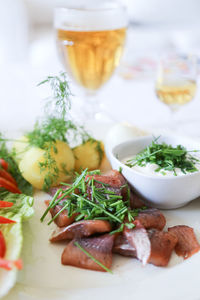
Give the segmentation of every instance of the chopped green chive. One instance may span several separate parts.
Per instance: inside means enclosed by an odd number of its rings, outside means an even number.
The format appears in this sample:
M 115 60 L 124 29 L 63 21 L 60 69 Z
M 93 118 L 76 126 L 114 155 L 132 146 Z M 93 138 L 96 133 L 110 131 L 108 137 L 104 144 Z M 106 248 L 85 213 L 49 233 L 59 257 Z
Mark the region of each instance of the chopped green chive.
M 105 266 L 99 261 L 95 258 L 81 246 L 78 242 L 74 242 L 75 247 L 76 246 L 84 253 L 90 258 L 97 264 L 105 270 L 111 274 L 113 274 L 113 272 Z
M 78 173 L 73 184 L 68 185 L 68 189 L 59 189 L 55 194 L 53 198 L 45 212 L 41 218 L 41 221 L 43 221 L 50 209 L 58 205 L 63 206 L 56 215 L 54 215 L 48 223 L 48 225 L 52 223 L 64 210 L 67 210 L 69 217 L 76 214 L 76 221 L 85 220 L 108 220 L 111 224 L 115 231 L 116 227 L 118 232 L 123 230 L 123 224 L 127 216 L 128 218 L 128 222 L 134 222 L 134 217 L 138 215 L 138 210 L 136 209 L 130 210 L 130 193 L 128 185 L 124 185 L 123 188 L 127 187 L 127 199 L 123 200 L 121 195 L 117 194 L 116 191 L 104 185 L 104 183 L 100 181 L 96 182 L 96 180 L 92 177 L 86 177 L 91 174 L 85 169 L 80 176 Z
M 200 160 L 196 157 L 192 156 L 189 152 L 198 152 L 198 150 L 188 151 L 181 145 L 174 147 L 165 143 L 158 143 L 158 137 L 152 141 L 152 143 L 134 157 L 131 159 L 127 160 L 126 166 L 133 167 L 136 165 L 143 167 L 145 167 L 148 163 L 152 164 L 156 164 L 158 166 L 155 170 L 155 172 L 161 172 L 162 175 L 166 175 L 166 171 L 172 171 L 177 177 L 176 168 L 180 168 L 184 174 L 188 173 L 192 173 L 198 171 L 195 165 L 195 162 L 200 162 Z

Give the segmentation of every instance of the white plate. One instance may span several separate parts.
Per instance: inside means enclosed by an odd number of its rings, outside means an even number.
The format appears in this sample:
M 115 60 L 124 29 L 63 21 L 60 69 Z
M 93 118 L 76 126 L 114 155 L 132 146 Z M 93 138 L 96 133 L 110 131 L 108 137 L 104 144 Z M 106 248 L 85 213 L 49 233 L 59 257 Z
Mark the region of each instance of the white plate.
M 7 300 L 55 300 L 100 299 L 131 300 L 129 299 L 150 300 L 180 300 L 195 300 L 200 299 L 199 271 L 200 269 L 200 252 L 185 261 L 174 253 L 167 268 L 161 268 L 150 265 L 142 267 L 141 263 L 134 259 L 121 257 L 114 254 L 112 270 L 114 274 L 103 273 L 75 268 L 68 266 L 62 266 L 60 262 L 61 255 L 64 245 L 52 245 L 48 241 L 51 232 L 55 225 L 47 226 L 46 223 L 41 223 L 40 218 L 45 209 L 43 200 L 48 199 L 48 195 L 42 192 L 36 192 L 35 197 L 35 215 L 29 222 L 24 225 L 24 245 L 22 253 L 22 257 L 24 261 L 24 269 L 19 272 L 17 284 L 4 299 Z M 167 219 L 167 226 L 171 226 L 181 224 L 192 226 L 195 230 L 198 239 L 200 242 L 200 200 L 195 200 L 185 207 L 178 209 L 164 212 Z M 102 126 L 99 131 L 98 136 L 105 133 Z

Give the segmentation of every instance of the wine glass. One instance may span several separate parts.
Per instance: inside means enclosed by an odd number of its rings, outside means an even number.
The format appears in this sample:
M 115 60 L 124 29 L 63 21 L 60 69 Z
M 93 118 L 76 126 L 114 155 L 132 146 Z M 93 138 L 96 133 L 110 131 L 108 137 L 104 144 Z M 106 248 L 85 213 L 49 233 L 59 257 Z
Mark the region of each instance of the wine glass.
M 82 111 L 85 119 L 93 119 L 101 111 L 100 104 L 95 94 L 111 77 L 114 71 L 119 64 L 125 42 L 127 22 L 127 15 L 124 7 L 119 4 L 111 2 L 102 2 L 97 5 L 93 4 L 75 7 L 59 8 L 55 9 L 55 20 L 54 24 L 56 32 L 57 44 L 58 52 L 62 62 L 66 70 L 69 74 L 86 92 L 86 97 Z
M 157 76 L 156 81 L 156 92 L 158 99 L 168 106 L 172 113 L 177 110 L 183 105 L 191 101 L 194 97 L 196 92 L 197 86 L 196 80 L 197 74 L 197 61 L 194 55 L 175 54 L 171 54 L 163 57 L 159 64 Z

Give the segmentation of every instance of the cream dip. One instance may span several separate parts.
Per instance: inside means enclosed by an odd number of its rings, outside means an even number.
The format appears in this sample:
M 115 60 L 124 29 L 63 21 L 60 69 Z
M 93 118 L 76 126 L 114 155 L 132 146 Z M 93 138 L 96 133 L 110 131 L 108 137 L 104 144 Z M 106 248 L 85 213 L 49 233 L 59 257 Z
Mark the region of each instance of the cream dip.
M 164 169 L 162 169 L 157 172 L 154 171 L 158 168 L 160 167 L 157 164 L 153 163 L 148 163 L 144 166 L 142 166 L 136 165 L 132 167 L 131 168 L 140 173 L 153 176 L 166 176 L 168 177 L 175 176 L 173 171 L 169 171 Z M 127 157 L 122 160 L 122 163 L 127 164 L 130 159 L 133 160 L 136 155 L 128 157 Z M 180 168 L 175 168 L 175 173 L 176 171 L 177 176 L 183 176 L 185 175 Z M 194 163 L 194 164 L 198 171 L 200 171 L 200 162 L 199 162 Z M 200 156 L 194 155 L 192 155 L 198 159 L 200 159 Z M 187 172 L 186 174 L 192 174 Z

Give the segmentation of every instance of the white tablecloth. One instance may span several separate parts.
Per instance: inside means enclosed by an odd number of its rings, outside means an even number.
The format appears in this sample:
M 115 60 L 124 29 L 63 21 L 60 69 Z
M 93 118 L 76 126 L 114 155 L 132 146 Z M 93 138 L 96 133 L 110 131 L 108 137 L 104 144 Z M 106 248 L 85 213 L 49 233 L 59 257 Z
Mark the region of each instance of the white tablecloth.
M 0 66 L 0 131 L 22 131 L 30 129 L 33 125 L 37 117 L 42 114 L 43 99 L 49 95 L 49 90 L 44 87 L 36 87 L 37 83 L 44 79 L 48 75 L 56 74 L 63 68 L 58 60 L 52 33 L 42 35 L 31 44 L 28 58 L 24 61 L 18 62 L 7 62 Z M 155 94 L 154 87 L 154 78 L 136 80 L 125 80 L 117 72 L 113 77 L 99 93 L 98 96 L 105 108 L 116 121 L 126 121 L 144 129 L 166 129 L 170 123 L 170 112 L 168 107 L 158 101 Z M 175 121 L 173 130 L 181 134 L 192 136 L 200 136 L 200 91 L 198 90 L 196 97 L 192 102 L 180 108 L 180 111 L 176 112 L 174 116 Z M 82 97 L 82 92 L 71 82 L 72 91 L 75 96 L 71 99 L 74 103 Z

